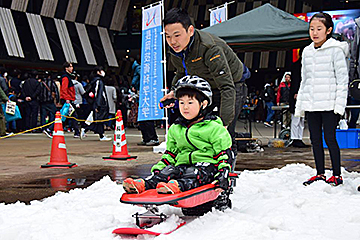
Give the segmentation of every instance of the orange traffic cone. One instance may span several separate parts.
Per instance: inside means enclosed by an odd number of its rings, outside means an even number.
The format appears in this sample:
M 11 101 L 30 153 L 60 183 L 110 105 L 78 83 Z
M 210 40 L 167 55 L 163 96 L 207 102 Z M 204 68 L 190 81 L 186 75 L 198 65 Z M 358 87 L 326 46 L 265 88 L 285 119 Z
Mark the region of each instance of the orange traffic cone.
M 116 122 L 116 126 L 114 134 L 113 149 L 113 153 L 111 156 L 107 157 L 103 157 L 104 160 L 132 160 L 138 157 L 136 156 L 130 156 L 128 153 L 126 140 L 124 127 L 123 123 L 122 114 L 120 110 L 118 110 L 116 116 L 117 117 Z
M 60 111 L 56 112 L 55 119 L 53 135 L 51 151 L 50 162 L 44 165 L 41 165 L 42 168 L 69 168 L 78 166 L 74 163 L 72 163 L 68 162 L 65 142 L 63 129 Z

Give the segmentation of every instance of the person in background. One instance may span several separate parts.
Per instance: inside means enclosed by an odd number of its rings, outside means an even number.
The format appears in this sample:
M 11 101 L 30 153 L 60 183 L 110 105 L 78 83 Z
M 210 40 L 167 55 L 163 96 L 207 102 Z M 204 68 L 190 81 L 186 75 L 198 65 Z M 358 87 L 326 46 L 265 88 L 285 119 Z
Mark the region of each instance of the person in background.
M 85 91 L 83 85 L 79 82 L 80 76 L 79 74 L 74 71 L 73 73 L 73 77 L 74 77 L 72 81 L 74 85 L 75 93 L 75 99 L 74 103 L 75 107 L 75 111 L 77 116 L 81 116 L 83 115 L 81 112 L 81 104 L 83 103 L 83 99 L 82 95 L 84 95 Z M 71 120 L 74 121 L 75 121 L 77 126 L 78 126 L 79 122 L 74 119 Z
M 291 74 L 292 73 L 288 72 L 284 74 L 284 81 L 281 82 L 278 89 L 276 101 L 278 106 L 282 106 L 289 105 L 290 90 L 291 84 Z M 291 119 L 291 115 L 289 111 L 285 111 L 285 112 L 283 115 L 283 127 L 287 128 L 288 127 L 290 126 Z
M 267 115 L 266 119 L 264 123 L 265 127 L 271 127 L 273 126 L 271 122 L 273 121 L 273 117 L 275 113 L 275 111 L 271 109 L 274 105 L 275 99 L 275 92 L 273 87 L 273 83 L 266 83 L 263 91 L 261 97 L 265 102 L 265 104 L 267 108 Z
M 91 89 L 90 81 L 88 75 L 84 75 L 82 78 L 82 79 L 81 83 L 85 91 L 85 92 L 82 97 L 82 104 L 80 104 L 80 111 L 79 118 L 82 119 L 87 119 L 92 110 L 92 103 L 94 102 L 89 103 L 87 100 L 91 98 L 86 94 L 89 94 L 89 92 L 86 92 L 86 89 Z M 81 124 L 81 128 L 85 128 L 86 126 L 85 121 L 83 121 L 79 124 Z M 93 99 L 90 100 L 93 101 Z
M 8 95 L 8 84 L 6 79 L 7 75 L 7 72 L 5 68 L 4 67 L 0 67 L 0 86 L 6 95 Z
M 7 96 L 1 87 L 0 88 L 0 136 L 5 136 L 6 134 L 6 129 L 5 122 L 6 124 L 5 117 L 4 113 L 3 111 L 3 107 L 2 109 L 1 105 L 6 103 L 8 101 L 8 97 Z
M 114 86 L 114 82 L 112 78 L 109 77 L 105 79 L 105 86 L 106 94 L 109 106 L 109 113 L 108 117 L 110 118 L 114 118 L 115 116 L 116 111 L 117 93 L 116 89 Z M 106 130 L 110 130 L 115 129 L 115 120 L 109 120 L 106 124 Z
M 305 118 L 303 117 L 294 117 L 296 100 L 300 85 L 301 81 L 301 57 L 292 65 L 292 77 L 290 89 L 289 106 L 289 111 L 291 114 L 291 124 L 290 129 L 291 131 L 290 138 L 292 141 L 291 146 L 299 148 L 304 148 L 308 147 L 303 141 L 303 134 L 305 123 Z M 299 54 L 301 56 L 302 50 Z
M 63 65 L 64 72 L 61 78 L 61 83 L 60 96 L 61 102 L 62 104 L 67 103 L 71 104 L 74 109 L 76 107 L 74 103 L 75 99 L 75 89 L 74 85 L 72 81 L 73 65 L 69 62 L 65 62 Z M 72 121 L 72 126 L 74 130 L 74 138 L 78 138 L 80 137 L 80 133 L 77 121 Z M 73 112 L 72 117 L 79 118 L 76 112 L 77 111 Z
M 317 173 L 306 181 L 305 180 L 304 185 L 308 185 L 316 181 L 326 181 L 329 185 L 337 186 L 343 183 L 343 179 L 341 174 L 340 150 L 336 138 L 336 129 L 340 118 L 345 112 L 348 90 L 348 84 L 349 80 L 346 59 L 349 52 L 348 44 L 345 42 L 339 42 L 331 37 L 334 25 L 331 16 L 326 13 L 316 13 L 311 19 L 309 23 L 309 32 L 312 43 L 305 48 L 302 55 L 302 79 L 297 97 L 295 112 L 295 117 L 304 117 L 306 112 Z M 324 138 L 329 150 L 332 166 L 333 176 L 328 179 L 325 176 L 325 160 L 323 144 L 322 133 L 324 133 Z
M 6 122 L 6 126 L 7 132 L 11 133 L 12 132 L 16 132 L 16 121 L 9 121 L 11 122 Z M 17 103 L 18 105 L 18 100 L 16 96 L 15 91 L 12 87 L 9 87 L 9 95 L 8 97 L 9 101 L 12 101 Z
M 47 115 L 49 117 L 48 121 L 51 122 L 55 120 L 55 116 L 57 109 L 55 103 L 60 101 L 60 95 L 57 87 L 53 79 L 52 78 L 52 74 L 48 71 L 46 71 L 44 77 L 41 79 L 40 84 L 41 91 L 39 96 L 40 108 L 40 113 L 41 125 L 47 124 L 46 123 L 46 119 Z M 43 133 L 50 138 L 52 138 L 53 127 L 54 127 L 52 123 L 51 125 L 43 128 Z
M 9 82 L 9 87 L 14 89 L 14 92 L 17 99 L 17 105 L 21 114 L 22 118 L 16 121 L 16 127 L 17 127 L 15 132 L 20 132 L 25 130 L 26 129 L 26 125 L 25 116 L 26 108 L 24 100 L 21 94 L 24 81 L 21 80 L 21 71 L 18 69 L 14 69 L 11 76 L 12 76 L 10 81 Z
M 37 121 L 39 108 L 39 104 L 38 97 L 39 97 L 41 92 L 41 88 L 40 84 L 38 80 L 38 72 L 34 69 L 28 76 L 23 85 L 22 90 L 22 97 L 24 98 L 25 102 L 26 114 L 25 112 L 26 125 L 26 129 L 31 129 L 36 127 L 37 125 Z M 34 130 L 34 132 L 42 132 L 40 131 Z
M 93 119 L 94 121 L 99 120 L 103 120 L 108 117 L 109 107 L 107 100 L 105 88 L 103 81 L 103 79 L 105 76 L 105 72 L 101 66 L 98 66 L 94 68 L 92 75 L 93 77 L 90 84 L 93 86 L 94 102 L 92 106 Z M 104 122 L 93 122 L 87 127 L 81 129 L 81 134 L 79 138 L 84 139 L 88 130 L 90 130 L 95 133 L 99 134 L 100 141 L 110 141 L 113 139 L 104 135 Z

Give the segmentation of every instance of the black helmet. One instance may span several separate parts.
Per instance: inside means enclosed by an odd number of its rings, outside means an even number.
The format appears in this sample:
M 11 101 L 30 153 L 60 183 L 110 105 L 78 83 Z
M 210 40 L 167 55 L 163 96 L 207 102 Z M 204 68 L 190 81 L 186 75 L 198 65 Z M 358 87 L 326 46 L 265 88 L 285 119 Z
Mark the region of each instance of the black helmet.
M 180 79 L 179 79 L 175 86 L 175 92 L 174 90 L 175 96 L 176 97 L 177 97 L 177 93 L 179 89 L 184 88 L 191 88 L 197 90 L 204 95 L 209 102 L 208 106 L 209 105 L 211 105 L 212 101 L 212 93 L 210 84 L 205 80 L 204 79 L 197 76 L 192 76 L 188 75 L 184 77 Z

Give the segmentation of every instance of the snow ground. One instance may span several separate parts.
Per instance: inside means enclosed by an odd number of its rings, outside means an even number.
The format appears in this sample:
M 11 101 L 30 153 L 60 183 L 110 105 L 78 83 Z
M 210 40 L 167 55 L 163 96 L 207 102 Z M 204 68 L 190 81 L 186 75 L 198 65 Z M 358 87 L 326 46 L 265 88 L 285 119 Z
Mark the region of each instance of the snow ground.
M 337 239 L 356 240 L 360 239 L 360 193 L 356 190 L 360 182 L 360 173 L 343 171 L 344 185 L 337 187 L 333 187 L 323 182 L 318 182 L 306 187 L 301 183 L 314 174 L 315 170 L 303 164 L 292 164 L 280 169 L 241 172 L 234 193 L 231 197 L 234 207 L 223 212 L 213 211 L 187 224 L 169 235 L 161 235 L 155 239 L 174 239 L 178 240 L 207 239 L 221 240 L 238 239 L 290 239 L 294 240 L 329 239 Z M 32 201 L 30 205 L 19 202 L 12 204 L 0 204 L 0 240 L 7 240 L 73 240 L 93 240 L 122 239 L 111 233 L 116 228 L 134 226 L 134 221 L 131 215 L 138 211 L 142 212 L 144 208 L 120 203 L 119 198 L 123 192 L 122 185 L 118 185 L 108 177 L 104 178 L 85 189 L 74 189 L 67 193 L 59 192 L 54 196 L 38 201 Z M 171 229 L 179 219 L 174 213 L 181 215 L 180 209 L 168 206 L 162 206 L 160 210 L 172 216 L 165 222 L 148 230 L 165 232 Z M 329 177 L 331 173 L 329 171 L 325 173 Z

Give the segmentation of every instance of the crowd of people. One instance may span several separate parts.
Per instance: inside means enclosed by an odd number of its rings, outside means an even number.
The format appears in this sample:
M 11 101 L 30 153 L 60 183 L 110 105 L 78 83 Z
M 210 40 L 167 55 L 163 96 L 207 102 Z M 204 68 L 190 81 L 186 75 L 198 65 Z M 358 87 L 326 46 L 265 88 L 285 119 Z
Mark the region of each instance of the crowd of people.
M 6 106 L 7 101 L 15 102 L 19 112 L 15 121 L 7 121 L 5 114 L 5 107 L 0 109 L 0 135 L 3 136 L 28 130 L 28 132 L 42 132 L 51 138 L 52 136 L 53 124 L 46 126 L 46 123 L 54 121 L 56 111 L 60 111 L 65 104 L 69 104 L 75 110 L 71 113 L 71 117 L 78 119 L 85 120 L 91 116 L 93 120 L 101 120 L 115 117 L 116 109 L 122 110 L 125 125 L 127 121 L 127 112 L 131 107 L 132 103 L 129 98 L 129 91 L 130 85 L 127 79 L 119 77 L 112 73 L 106 74 L 103 68 L 99 66 L 94 68 L 92 72 L 84 72 L 82 76 L 74 70 L 72 63 L 66 61 L 63 65 L 63 72 L 51 72 L 49 71 L 39 72 L 35 70 L 22 72 L 18 69 L 8 70 L 4 68 L 0 68 L 0 90 L 2 105 Z M 64 130 L 70 132 L 74 132 L 74 138 L 82 138 L 86 137 L 86 132 L 90 130 L 100 135 L 100 141 L 110 141 L 111 139 L 104 134 L 104 130 L 111 130 L 115 129 L 115 120 L 110 120 L 104 123 L 95 123 L 88 125 L 83 121 L 78 121 L 68 118 L 64 123 Z

